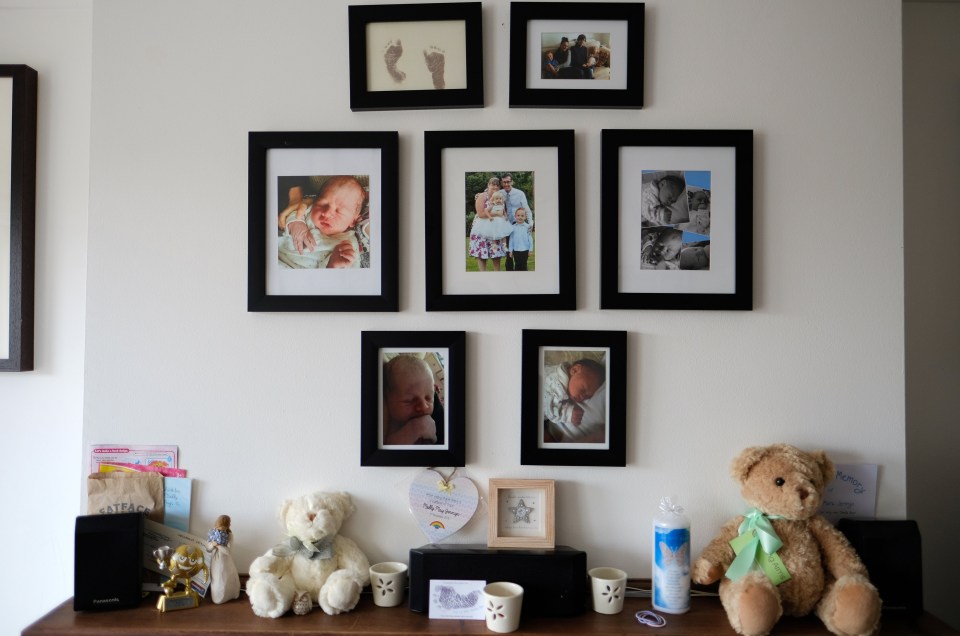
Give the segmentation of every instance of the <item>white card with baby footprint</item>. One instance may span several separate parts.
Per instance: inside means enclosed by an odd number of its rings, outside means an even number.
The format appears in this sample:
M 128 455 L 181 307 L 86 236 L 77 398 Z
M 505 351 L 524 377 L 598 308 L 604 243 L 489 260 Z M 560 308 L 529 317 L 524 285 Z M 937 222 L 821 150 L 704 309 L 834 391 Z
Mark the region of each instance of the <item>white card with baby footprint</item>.
M 421 530 L 431 543 L 438 543 L 463 528 L 474 515 L 479 504 L 479 493 L 475 484 L 467 477 L 456 477 L 456 472 L 447 480 L 436 470 L 425 470 L 415 477 L 409 489 L 409 501 L 410 509 Z
M 377 91 L 434 90 L 439 89 L 467 89 L 466 56 L 466 23 L 461 20 L 432 20 L 428 21 L 370 22 L 367 26 L 366 32 L 367 54 L 367 91 Z

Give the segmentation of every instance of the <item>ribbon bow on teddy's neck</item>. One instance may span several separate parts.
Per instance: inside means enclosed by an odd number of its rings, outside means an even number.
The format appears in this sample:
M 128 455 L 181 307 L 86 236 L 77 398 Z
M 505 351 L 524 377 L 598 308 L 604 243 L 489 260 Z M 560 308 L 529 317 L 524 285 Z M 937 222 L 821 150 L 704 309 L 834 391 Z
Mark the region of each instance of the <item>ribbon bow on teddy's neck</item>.
M 335 537 L 331 536 L 318 542 L 312 543 L 305 543 L 296 537 L 290 537 L 288 545 L 281 544 L 272 549 L 275 556 L 287 557 L 299 554 L 309 559 L 318 558 L 322 560 L 333 558 L 333 549 L 332 544 Z
M 755 564 L 766 574 L 774 584 L 778 585 L 790 579 L 790 575 L 776 551 L 784 545 L 776 533 L 770 520 L 784 518 L 778 515 L 766 515 L 756 508 L 753 508 L 744 515 L 744 519 L 738 529 L 739 536 L 729 543 L 737 555 L 725 573 L 726 577 L 734 581 L 739 579 L 753 569 Z

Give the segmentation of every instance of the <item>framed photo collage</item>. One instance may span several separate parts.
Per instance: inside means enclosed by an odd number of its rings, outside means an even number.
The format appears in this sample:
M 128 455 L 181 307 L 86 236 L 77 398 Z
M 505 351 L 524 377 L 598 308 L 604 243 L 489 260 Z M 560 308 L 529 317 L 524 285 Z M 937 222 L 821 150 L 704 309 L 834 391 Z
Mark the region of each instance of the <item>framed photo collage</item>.
M 601 131 L 601 310 L 752 310 L 753 130 L 607 129 Z M 424 131 L 425 307 L 427 311 L 576 311 L 575 130 L 504 130 L 494 143 L 486 130 Z M 248 312 L 399 312 L 398 265 L 399 133 L 395 131 L 253 132 L 248 133 Z M 418 4 L 348 6 L 350 109 L 356 111 L 484 107 L 482 2 Z M 643 105 L 644 2 L 593 2 L 586 19 L 581 5 L 572 3 L 510 2 L 509 107 L 642 109 Z M 626 331 L 523 331 L 521 464 L 626 466 Z M 465 332 L 362 332 L 362 466 L 464 466 Z M 508 528 L 496 526 L 492 534 L 512 542 Z

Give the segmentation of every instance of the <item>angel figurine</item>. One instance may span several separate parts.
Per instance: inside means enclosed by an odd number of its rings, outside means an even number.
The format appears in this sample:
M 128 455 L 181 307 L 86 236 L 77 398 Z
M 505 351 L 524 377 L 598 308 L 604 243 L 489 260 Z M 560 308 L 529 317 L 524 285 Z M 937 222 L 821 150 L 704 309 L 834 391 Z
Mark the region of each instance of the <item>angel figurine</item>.
M 229 546 L 232 541 L 233 534 L 230 528 L 231 520 L 228 515 L 221 515 L 217 519 L 214 527 L 208 533 L 208 550 L 211 554 L 210 561 L 210 572 L 211 582 L 209 590 L 213 602 L 219 604 L 238 598 L 240 591 L 240 584 L 238 572 L 231 555 Z

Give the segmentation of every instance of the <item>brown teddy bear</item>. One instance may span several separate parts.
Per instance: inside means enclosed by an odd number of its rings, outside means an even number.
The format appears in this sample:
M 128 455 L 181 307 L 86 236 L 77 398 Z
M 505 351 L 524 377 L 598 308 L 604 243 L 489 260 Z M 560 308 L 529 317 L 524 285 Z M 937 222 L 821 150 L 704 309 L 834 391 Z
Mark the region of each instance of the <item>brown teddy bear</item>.
M 869 581 L 867 570 L 847 540 L 829 521 L 817 514 L 826 487 L 835 475 L 834 466 L 822 451 L 808 453 L 786 444 L 747 448 L 732 463 L 731 474 L 741 486 L 742 497 L 755 509 L 726 523 L 693 566 L 692 580 L 700 584 L 710 584 L 723 577 L 719 587 L 720 598 L 734 631 L 747 636 L 768 634 L 782 615 L 803 616 L 815 610 L 829 631 L 840 636 L 868 635 L 874 632 L 879 625 L 881 602 L 876 589 Z

